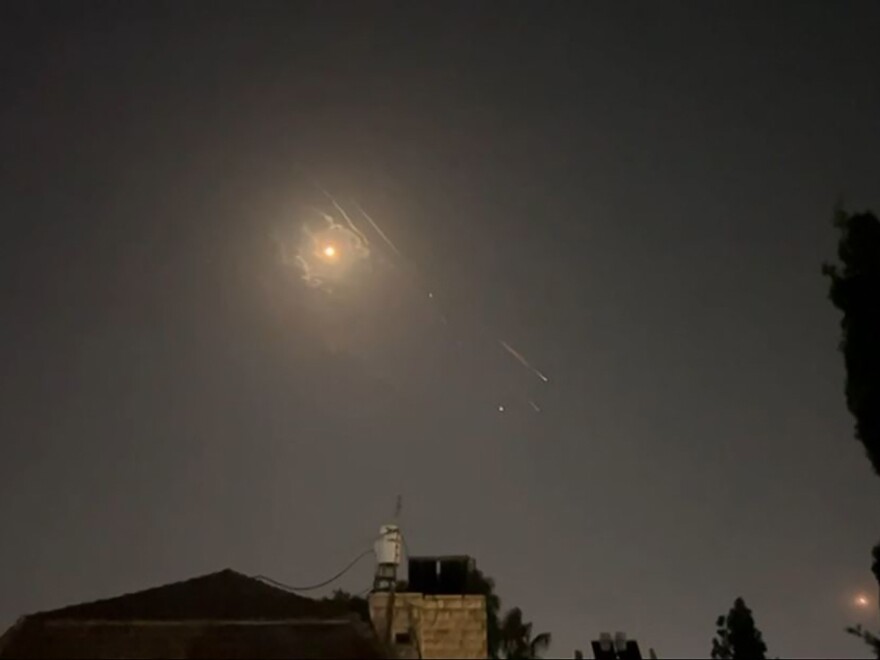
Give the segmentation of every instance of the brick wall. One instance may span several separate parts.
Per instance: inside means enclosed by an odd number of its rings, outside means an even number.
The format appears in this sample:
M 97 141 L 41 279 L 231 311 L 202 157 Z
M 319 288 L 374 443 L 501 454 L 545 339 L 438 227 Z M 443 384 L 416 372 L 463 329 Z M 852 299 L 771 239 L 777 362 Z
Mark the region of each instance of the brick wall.
M 445 595 L 425 595 L 417 593 L 396 593 L 394 597 L 394 612 L 391 639 L 392 644 L 399 635 L 410 635 L 412 648 L 407 649 L 405 644 L 397 644 L 400 655 L 407 656 L 418 650 L 424 659 L 438 658 L 487 659 L 486 613 L 485 598 L 480 595 L 453 596 Z M 370 608 L 373 624 L 380 638 L 384 640 L 387 628 L 389 593 L 375 593 L 370 596 Z

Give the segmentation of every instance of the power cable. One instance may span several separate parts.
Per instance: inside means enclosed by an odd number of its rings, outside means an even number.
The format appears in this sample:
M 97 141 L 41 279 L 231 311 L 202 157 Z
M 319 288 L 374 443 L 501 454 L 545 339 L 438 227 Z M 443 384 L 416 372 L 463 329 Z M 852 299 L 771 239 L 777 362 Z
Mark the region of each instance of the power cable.
M 288 585 L 261 574 L 253 576 L 254 578 L 283 589 L 293 592 L 310 591 L 318 589 L 328 585 L 335 581 L 344 575 L 365 557 L 374 552 L 374 548 L 370 547 L 356 557 L 337 573 L 328 579 L 316 584 L 301 587 Z M 379 540 L 388 534 L 380 534 L 374 540 Z
M 315 590 L 328 585 L 340 578 L 365 557 L 374 552 L 371 547 L 360 554 L 341 570 L 337 573 L 328 579 L 316 584 L 302 587 L 288 585 L 263 575 L 259 575 L 253 576 L 257 579 L 268 583 L 274 586 L 294 592 Z

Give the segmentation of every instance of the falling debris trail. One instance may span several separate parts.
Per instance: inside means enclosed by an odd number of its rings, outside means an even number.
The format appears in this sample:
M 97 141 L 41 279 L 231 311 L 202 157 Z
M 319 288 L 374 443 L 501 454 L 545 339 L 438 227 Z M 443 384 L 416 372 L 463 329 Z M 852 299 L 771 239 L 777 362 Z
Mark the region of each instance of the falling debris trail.
M 334 207 L 346 221 L 350 229 L 361 239 L 366 246 L 369 246 L 369 242 L 366 237 L 354 223 L 350 217 L 344 209 L 330 193 L 316 182 L 314 184 L 329 200 Z M 326 218 L 327 219 L 332 223 L 332 218 Z
M 549 380 L 543 373 L 528 362 L 528 360 L 506 342 L 500 339 L 499 342 L 503 348 L 507 351 L 518 361 L 525 367 L 530 370 L 545 383 L 549 382 Z
M 378 234 L 399 257 L 404 256 L 393 242 L 382 230 L 369 214 L 356 202 L 353 202 L 355 206 L 371 225 Z
M 374 246 L 378 238 L 392 253 L 382 250 L 375 252 L 367 235 L 371 230 L 362 231 L 334 196 L 316 181 L 312 180 L 312 187 L 328 200 L 334 210 L 331 216 L 319 208 L 313 208 L 328 226 L 326 231 L 313 234 L 307 225 L 302 230 L 312 248 L 304 253 L 302 247 L 292 261 L 285 251 L 284 260 L 296 264 L 308 286 L 320 288 L 330 292 L 328 285 L 333 282 L 341 281 L 347 271 L 325 250 L 334 249 L 333 242 L 325 240 L 328 231 L 343 232 L 337 236 L 349 235 L 351 243 L 346 252 L 360 260 L 378 259 L 382 264 L 404 275 L 433 310 L 442 324 L 456 336 L 448 338 L 454 341 L 456 348 L 461 348 L 464 343 L 480 342 L 497 343 L 512 357 L 544 383 L 549 383 L 549 378 L 529 362 L 527 358 L 504 340 L 499 339 L 497 334 L 479 319 L 472 319 L 470 323 L 461 319 L 456 322 L 457 313 L 447 317 L 444 301 L 444 297 L 424 275 L 418 265 L 407 257 L 371 215 L 354 198 L 346 202 L 360 215 L 358 223 L 368 223 L 375 235 L 371 236 Z M 536 413 L 542 413 L 542 407 L 536 401 L 525 396 L 516 396 L 517 407 L 527 405 Z M 514 408 L 512 404 L 496 403 L 497 413 L 511 413 Z M 474 336 L 469 340 L 460 334 L 472 323 L 470 330 Z
M 375 220 L 368 214 L 358 202 L 353 200 L 353 204 L 361 214 L 370 224 L 376 232 L 392 250 L 403 263 L 396 266 L 408 271 L 410 276 L 416 281 L 416 286 L 422 288 L 426 293 L 427 298 L 434 302 L 440 321 L 447 326 L 449 325 L 447 314 L 443 310 L 442 306 L 438 302 L 433 291 L 429 290 L 417 266 L 405 257 L 401 251 L 385 232 L 381 228 Z

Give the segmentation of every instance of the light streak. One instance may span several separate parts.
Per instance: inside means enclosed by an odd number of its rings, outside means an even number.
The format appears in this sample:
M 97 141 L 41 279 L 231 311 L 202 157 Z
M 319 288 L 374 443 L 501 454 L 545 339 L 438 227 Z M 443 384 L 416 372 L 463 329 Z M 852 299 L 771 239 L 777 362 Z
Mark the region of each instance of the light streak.
M 372 217 L 356 202 L 353 203 L 359 211 L 368 221 L 379 235 L 399 257 L 404 256 L 393 242 L 382 230 Z
M 353 222 L 342 206 L 337 201 L 328 191 L 318 184 L 313 184 L 329 199 L 331 203 L 339 212 L 346 221 L 350 228 L 363 242 L 365 246 L 369 246 L 369 242 L 366 237 Z
M 518 361 L 525 367 L 531 371 L 545 383 L 549 382 L 548 377 L 544 375 L 541 371 L 536 368 L 521 354 L 505 341 L 499 340 L 500 345 Z

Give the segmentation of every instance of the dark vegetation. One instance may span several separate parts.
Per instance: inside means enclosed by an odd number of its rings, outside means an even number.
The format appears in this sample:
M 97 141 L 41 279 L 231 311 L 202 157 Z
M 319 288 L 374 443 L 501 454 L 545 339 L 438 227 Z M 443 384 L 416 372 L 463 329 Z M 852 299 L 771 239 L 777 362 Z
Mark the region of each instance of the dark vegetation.
M 876 474 L 880 477 L 880 222 L 872 212 L 850 214 L 839 208 L 835 214 L 834 223 L 840 232 L 838 247 L 839 265 L 824 264 L 823 272 L 831 281 L 829 300 L 842 313 L 840 350 L 843 355 L 846 372 L 845 394 L 847 406 L 854 419 L 856 439 L 861 442 Z M 850 633 L 861 637 L 872 649 L 876 657 L 880 659 L 880 637 L 858 626 L 846 629 Z M 872 569 L 880 585 L 880 543 L 873 550 Z

